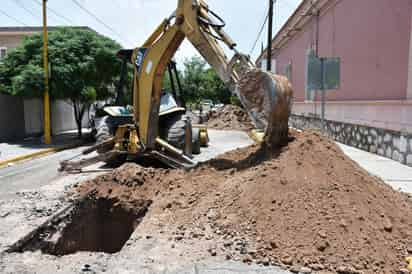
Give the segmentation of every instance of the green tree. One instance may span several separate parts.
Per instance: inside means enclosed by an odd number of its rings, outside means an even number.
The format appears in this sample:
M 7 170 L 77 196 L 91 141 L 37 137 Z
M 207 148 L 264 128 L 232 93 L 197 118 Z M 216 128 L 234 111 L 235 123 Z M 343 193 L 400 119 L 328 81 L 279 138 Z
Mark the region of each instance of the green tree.
M 184 61 L 184 70 L 182 74 L 182 83 L 183 87 L 182 96 L 185 101 L 189 103 L 196 103 L 204 99 L 210 99 L 215 102 L 219 102 L 227 104 L 230 103 L 231 93 L 230 91 L 220 79 L 215 70 L 208 65 L 202 58 L 195 56 Z
M 78 135 L 81 136 L 83 114 L 89 109 L 92 102 L 106 99 L 113 96 L 114 86 L 120 72 L 120 63 L 115 54 L 121 48 L 118 43 L 91 30 L 80 28 L 60 28 L 49 33 L 49 59 L 51 66 L 50 93 L 51 98 L 67 100 L 73 106 L 74 114 L 78 129 Z M 35 34 L 24 39 L 21 45 L 9 53 L 0 64 L 0 92 L 18 96 L 31 97 L 42 97 L 44 90 L 44 86 L 42 38 L 42 34 Z
M 232 95 L 229 89 L 219 77 L 213 68 L 208 68 L 205 73 L 206 82 L 206 97 L 211 98 L 214 102 L 218 102 L 226 104 L 230 104 Z

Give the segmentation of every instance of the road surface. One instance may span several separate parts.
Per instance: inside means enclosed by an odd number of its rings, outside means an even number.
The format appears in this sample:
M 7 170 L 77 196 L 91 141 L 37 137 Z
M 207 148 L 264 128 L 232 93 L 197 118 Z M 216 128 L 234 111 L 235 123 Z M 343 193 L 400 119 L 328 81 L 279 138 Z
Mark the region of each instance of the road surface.
M 72 149 L 45 156 L 35 159 L 20 162 L 8 167 L 0 168 L 0 200 L 8 199 L 17 197 L 15 193 L 24 190 L 37 189 L 54 181 L 63 175 L 58 172 L 59 162 L 73 157 L 81 152 L 84 147 L 79 147 L 81 148 Z
M 14 198 L 17 191 L 37 189 L 45 185 L 49 184 L 65 175 L 58 172 L 59 162 L 69 159 L 81 153 L 84 147 L 72 149 L 49 155 L 39 158 L 21 162 L 9 167 L 0 168 L 0 200 Z M 234 149 L 251 145 L 253 142 L 245 132 L 235 131 L 231 131 L 209 130 L 210 144 L 208 148 L 202 148 L 202 153 L 194 158 L 196 161 L 203 162 L 215 157 L 218 155 Z M 99 167 L 103 166 L 103 163 L 96 165 Z
M 13 166 L 0 169 L 0 219 L 3 224 L 0 228 L 0 273 L 80 273 L 84 265 L 91 265 L 90 273 L 142 273 L 157 273 L 172 274 L 183 273 L 187 274 L 214 273 L 230 274 L 234 273 L 257 274 L 286 274 L 291 273 L 275 267 L 263 267 L 224 260 L 207 260 L 189 264 L 181 262 L 181 257 L 173 262 L 177 265 L 173 268 L 169 268 L 169 264 L 160 262 L 148 263 L 148 255 L 151 251 L 154 258 L 158 253 L 156 248 L 162 248 L 164 244 L 149 243 L 145 245 L 138 241 L 127 248 L 132 249 L 130 256 L 125 256 L 127 249 L 115 255 L 92 253 L 77 254 L 57 258 L 49 256 L 45 256 L 39 252 L 35 253 L 22 253 L 1 254 L 1 250 L 21 239 L 51 216 L 47 214 L 50 208 L 53 214 L 67 205 L 69 201 L 59 199 L 64 195 L 64 187 L 86 179 L 78 175 L 61 174 L 57 171 L 60 161 L 69 159 L 79 154 L 83 148 L 77 148 L 18 163 Z M 236 148 L 248 146 L 253 143 L 246 133 L 233 131 L 218 131 L 210 130 L 209 135 L 211 140 L 210 147 L 202 149 L 203 154 L 196 158 L 197 161 L 205 161 L 218 155 Z M 36 192 L 21 196 L 15 193 L 30 190 Z M 91 167 L 92 171 L 100 168 L 103 163 Z M 88 174 L 89 178 L 102 172 L 93 172 Z M 162 272 L 156 271 L 161 268 Z

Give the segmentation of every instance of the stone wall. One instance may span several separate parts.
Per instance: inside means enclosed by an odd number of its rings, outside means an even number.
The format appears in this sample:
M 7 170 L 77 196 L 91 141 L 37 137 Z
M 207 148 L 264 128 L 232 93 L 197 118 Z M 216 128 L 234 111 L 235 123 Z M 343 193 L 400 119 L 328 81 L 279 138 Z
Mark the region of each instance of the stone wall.
M 392 159 L 408 166 L 412 166 L 412 134 L 410 133 L 388 130 L 385 129 L 347 123 L 326 120 L 326 135 L 339 142 L 345 144 L 373 153 Z M 322 127 L 321 120 L 316 117 L 310 117 L 298 115 L 291 115 L 290 122 L 290 126 L 299 129 L 321 129 Z

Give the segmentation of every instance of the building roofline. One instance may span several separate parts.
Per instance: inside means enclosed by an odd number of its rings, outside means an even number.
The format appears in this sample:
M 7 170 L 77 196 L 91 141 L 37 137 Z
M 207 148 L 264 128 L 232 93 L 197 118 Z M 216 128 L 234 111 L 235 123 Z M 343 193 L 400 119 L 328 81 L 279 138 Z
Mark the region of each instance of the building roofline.
M 9 27 L 0 27 L 0 35 L 12 35 L 31 34 L 40 32 L 44 29 L 40 26 L 13 26 Z M 50 27 L 47 27 L 48 31 L 53 31 L 60 28 L 65 27 L 83 29 L 88 29 L 93 31 L 90 27 L 86 26 L 49 26 Z
M 326 6 L 329 2 L 329 0 L 302 0 L 302 1 L 292 14 L 276 34 L 272 41 L 272 51 L 282 48 L 285 43 L 299 33 L 304 26 L 310 21 L 312 17 L 316 15 L 319 10 Z M 267 46 L 256 60 L 256 63 L 260 62 L 267 54 Z M 330 2 L 335 2 L 334 0 Z

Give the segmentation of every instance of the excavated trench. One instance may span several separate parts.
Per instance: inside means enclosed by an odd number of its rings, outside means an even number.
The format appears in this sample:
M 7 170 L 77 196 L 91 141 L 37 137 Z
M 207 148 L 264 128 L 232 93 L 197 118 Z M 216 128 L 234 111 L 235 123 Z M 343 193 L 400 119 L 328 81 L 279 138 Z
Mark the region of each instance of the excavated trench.
M 20 252 L 41 250 L 43 253 L 57 256 L 61 256 L 75 253 L 81 251 L 112 253 L 116 253 L 120 251 L 144 217 L 152 201 L 138 201 L 139 206 L 132 209 L 126 208 L 112 200 L 103 198 L 95 199 L 87 197 L 72 207 L 69 212 L 61 216 L 57 216 L 26 237 L 9 250 L 9 252 Z

